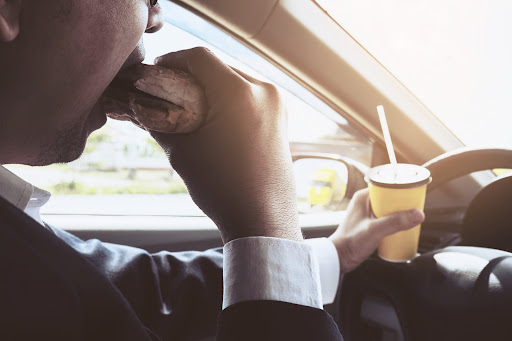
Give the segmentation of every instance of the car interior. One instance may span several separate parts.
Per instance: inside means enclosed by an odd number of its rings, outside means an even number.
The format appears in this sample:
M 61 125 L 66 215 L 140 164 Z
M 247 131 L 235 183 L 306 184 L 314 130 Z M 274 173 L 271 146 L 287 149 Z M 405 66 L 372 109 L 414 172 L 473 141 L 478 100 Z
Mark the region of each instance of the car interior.
M 405 263 L 387 262 L 374 255 L 355 270 L 343 276 L 335 302 L 325 307 L 336 321 L 345 340 L 397 340 L 455 340 L 462 335 L 497 341 L 506 331 L 506 320 L 512 306 L 512 235 L 509 213 L 512 199 L 512 174 L 497 176 L 492 169 L 512 169 L 512 150 L 505 147 L 468 147 L 403 84 L 331 16 L 325 5 L 311 0 L 216 0 L 173 0 L 161 4 L 165 12 L 166 25 L 183 30 L 225 53 L 228 62 L 242 63 L 312 107 L 338 129 L 341 142 L 309 144 L 302 141 L 291 141 L 292 157 L 297 166 L 307 160 L 334 162 L 344 169 L 342 197 L 325 199 L 329 194 L 313 199 L 306 184 L 303 195 L 310 199 L 299 203 L 301 228 L 307 238 L 329 236 L 344 220 L 346 204 L 355 192 L 366 187 L 365 175 L 369 168 L 389 162 L 376 109 L 379 104 L 385 107 L 398 162 L 422 165 L 431 171 L 432 181 L 428 186 L 425 208 L 426 219 L 422 226 L 417 258 Z M 223 245 L 213 222 L 199 212 L 177 214 L 108 212 L 92 214 L 86 210 L 71 212 L 50 209 L 42 214 L 48 223 L 67 230 L 83 239 L 97 238 L 103 241 L 131 245 L 153 252 L 161 251 L 203 250 Z M 333 188 L 340 181 L 328 172 L 315 174 L 314 185 Z M 170 40 L 159 42 L 163 51 L 179 49 L 181 45 Z M 311 200 L 329 200 L 330 209 L 315 209 Z M 148 47 L 148 55 L 160 53 Z M 348 135 L 352 143 L 345 144 Z M 334 169 L 333 165 L 322 168 Z

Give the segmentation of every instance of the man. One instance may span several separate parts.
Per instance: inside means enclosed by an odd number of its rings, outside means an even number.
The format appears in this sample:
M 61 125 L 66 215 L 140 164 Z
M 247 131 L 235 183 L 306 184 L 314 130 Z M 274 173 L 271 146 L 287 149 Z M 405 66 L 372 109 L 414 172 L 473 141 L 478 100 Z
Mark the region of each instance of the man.
M 373 252 L 382 236 L 417 225 L 424 217 L 422 212 L 414 210 L 379 219 L 371 218 L 367 192 L 359 192 L 349 206 L 347 221 L 329 238 L 305 243 L 299 228 L 292 168 L 287 139 L 285 111 L 275 88 L 227 66 L 205 49 L 198 48 L 169 54 L 156 59 L 157 65 L 184 70 L 196 78 L 205 91 L 208 103 L 208 118 L 203 127 L 194 133 L 181 135 L 151 134 L 166 152 L 173 167 L 183 178 L 194 201 L 217 224 L 225 245 L 223 255 L 218 251 L 148 254 L 142 250 L 92 241 L 84 242 L 62 231 L 41 224 L 37 209 L 44 193 L 1 169 L 0 174 L 0 327 L 1 339 L 18 340 L 108 340 L 191 339 L 205 336 L 214 329 L 215 319 L 222 306 L 217 325 L 218 340 L 342 340 L 334 321 L 322 309 L 322 293 L 331 299 L 336 290 L 338 273 L 352 270 Z M 107 121 L 98 99 L 118 72 L 143 60 L 142 33 L 156 31 L 162 26 L 161 11 L 155 0 L 0 0 L 0 164 L 15 163 L 38 165 L 72 161 L 80 156 L 90 133 Z

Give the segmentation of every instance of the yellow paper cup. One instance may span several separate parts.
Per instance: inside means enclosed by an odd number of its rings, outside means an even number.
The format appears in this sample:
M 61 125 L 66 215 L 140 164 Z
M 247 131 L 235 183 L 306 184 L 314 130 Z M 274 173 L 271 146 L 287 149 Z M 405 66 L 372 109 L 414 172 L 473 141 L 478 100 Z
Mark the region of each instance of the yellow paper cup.
M 423 211 L 426 193 L 426 188 L 431 179 L 429 170 L 420 166 L 408 164 L 399 164 L 395 165 L 387 164 L 370 169 L 366 177 L 367 183 L 368 181 L 370 201 L 373 212 L 376 217 L 386 216 L 396 212 L 417 208 Z M 383 238 L 378 249 L 378 254 L 382 259 L 393 262 L 405 262 L 415 257 L 417 253 L 420 231 L 420 224 L 406 231 L 402 231 Z

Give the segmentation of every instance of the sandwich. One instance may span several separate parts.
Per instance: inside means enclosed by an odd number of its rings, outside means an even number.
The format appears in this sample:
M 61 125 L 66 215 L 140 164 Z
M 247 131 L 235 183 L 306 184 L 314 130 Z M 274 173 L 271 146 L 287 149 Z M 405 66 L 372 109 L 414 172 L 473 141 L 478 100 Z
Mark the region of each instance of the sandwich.
M 206 121 L 207 105 L 203 89 L 192 76 L 181 70 L 170 69 L 153 65 L 139 64 L 123 71 L 113 80 L 101 98 L 101 103 L 103 110 L 110 118 L 118 120 L 129 121 L 146 130 L 167 133 L 189 133 L 198 129 Z

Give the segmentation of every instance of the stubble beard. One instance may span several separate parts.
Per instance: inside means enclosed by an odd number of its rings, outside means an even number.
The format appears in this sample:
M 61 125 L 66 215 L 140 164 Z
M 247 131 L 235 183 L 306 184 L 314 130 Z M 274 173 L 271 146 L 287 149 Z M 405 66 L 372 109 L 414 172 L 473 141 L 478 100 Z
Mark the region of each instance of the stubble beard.
M 84 119 L 77 120 L 70 125 L 56 131 L 54 135 L 50 136 L 48 141 L 39 148 L 37 153 L 28 157 L 30 166 L 44 166 L 56 163 L 67 163 L 78 159 L 84 151 L 88 135 L 84 127 L 84 122 L 87 117 L 87 114 Z

